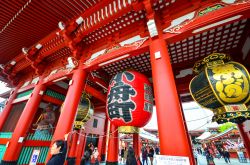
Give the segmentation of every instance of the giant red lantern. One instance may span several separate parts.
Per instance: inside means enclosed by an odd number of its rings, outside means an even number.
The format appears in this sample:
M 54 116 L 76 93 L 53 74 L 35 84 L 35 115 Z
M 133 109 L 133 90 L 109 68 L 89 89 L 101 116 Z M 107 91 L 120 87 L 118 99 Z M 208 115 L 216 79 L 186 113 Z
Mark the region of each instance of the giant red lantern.
M 133 71 L 125 71 L 115 75 L 110 82 L 108 91 L 107 104 L 106 108 L 107 110 L 107 115 L 109 119 L 114 125 L 119 126 L 119 132 L 124 133 L 137 133 L 139 127 L 145 126 L 150 119 L 152 115 L 153 107 L 153 98 L 151 85 L 146 76 L 140 73 Z

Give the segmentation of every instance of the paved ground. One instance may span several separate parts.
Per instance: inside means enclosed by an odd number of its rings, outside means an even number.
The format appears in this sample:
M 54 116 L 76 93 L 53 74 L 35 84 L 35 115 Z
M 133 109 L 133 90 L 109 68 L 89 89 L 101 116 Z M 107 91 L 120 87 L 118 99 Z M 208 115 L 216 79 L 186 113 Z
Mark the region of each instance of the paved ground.
M 231 165 L 250 165 L 250 161 L 248 159 L 248 163 L 240 163 L 238 159 L 230 159 L 231 163 Z M 207 165 L 206 159 L 205 156 L 198 155 L 198 165 Z M 229 165 L 225 162 L 224 158 L 219 158 L 221 159 L 216 158 L 214 159 L 215 165 Z
M 198 155 L 198 165 L 207 165 L 207 162 L 205 156 Z M 240 163 L 238 159 L 230 159 L 231 161 L 231 165 L 250 165 L 250 160 L 248 160 L 248 163 Z M 228 165 L 227 162 L 226 164 L 224 158 L 219 159 L 217 158 L 214 159 L 215 165 Z M 153 165 L 157 165 L 155 162 L 155 160 L 153 164 Z M 105 163 L 101 163 L 101 165 L 105 165 Z M 121 163 L 120 163 L 119 165 L 126 165 Z M 148 162 L 149 164 L 147 165 L 150 165 L 150 163 L 149 159 Z

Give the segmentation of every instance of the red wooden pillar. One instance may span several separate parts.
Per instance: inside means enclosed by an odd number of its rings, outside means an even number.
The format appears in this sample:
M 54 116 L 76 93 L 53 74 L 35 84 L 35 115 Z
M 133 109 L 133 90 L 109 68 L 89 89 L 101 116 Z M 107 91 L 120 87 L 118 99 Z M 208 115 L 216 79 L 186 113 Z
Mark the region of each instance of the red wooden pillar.
M 176 86 L 169 55 L 167 50 L 167 46 L 164 40 L 160 38 L 156 38 L 151 40 L 150 47 L 150 56 L 151 62 L 153 83 L 157 116 L 158 127 L 160 144 L 160 150 L 161 154 L 165 155 L 178 156 L 188 157 L 192 165 L 194 165 L 194 160 L 192 154 L 192 150 L 191 145 L 189 142 L 187 131 L 185 128 L 183 114 L 180 104 L 176 88 Z
M 80 164 L 84 150 L 86 136 L 85 138 L 86 134 L 85 134 L 83 129 L 81 129 L 80 132 L 80 134 L 78 138 L 76 152 L 76 165 L 80 165 Z
M 17 92 L 19 88 L 20 87 L 16 87 L 13 91 L 11 91 L 9 98 L 7 101 L 5 106 L 0 116 L 0 129 L 1 131 L 3 127 L 5 122 L 6 121 L 11 110 L 13 106 L 12 104 L 17 95 Z
M 26 134 L 30 127 L 32 123 L 34 116 L 42 98 L 44 91 L 45 93 L 46 86 L 40 82 L 35 86 L 31 96 L 27 102 L 25 107 L 17 123 L 17 125 L 14 131 L 11 139 L 7 148 L 3 159 L 1 164 L 4 165 L 16 164 L 23 145 L 23 139 L 25 138 Z
M 107 117 L 105 121 L 105 126 L 104 135 L 102 143 L 101 157 L 101 161 L 105 161 L 106 159 L 107 145 L 107 141 L 108 129 L 109 123 L 108 125 L 109 121 Z
M 77 144 L 78 138 L 79 136 L 78 131 L 74 131 L 71 136 L 70 139 L 70 145 L 71 143 L 70 148 L 68 154 L 68 165 L 75 165 L 76 163 L 76 154 Z
M 116 126 L 112 124 L 110 124 L 110 133 L 111 133 L 109 137 L 108 149 L 106 165 L 118 165 L 118 158 L 119 142 L 118 133 L 117 126 Z
M 239 131 L 245 147 L 246 151 L 248 155 L 248 158 L 250 158 L 250 140 L 248 136 L 246 130 L 245 132 L 243 124 L 237 124 L 238 126 Z
M 139 145 L 140 141 L 139 137 L 140 139 L 139 134 L 140 133 L 137 134 L 138 133 L 134 134 L 133 135 L 133 145 L 134 151 L 136 156 L 139 157 L 140 155 L 140 143 Z
M 78 105 L 82 94 L 85 82 L 86 76 L 86 74 L 84 70 L 78 69 L 74 71 L 70 85 L 65 99 L 64 104 L 62 108 L 61 114 L 58 121 L 53 138 L 53 140 L 64 139 L 64 135 L 72 131 L 72 128 L 77 110 Z M 48 154 L 47 160 L 51 157 L 50 153 Z

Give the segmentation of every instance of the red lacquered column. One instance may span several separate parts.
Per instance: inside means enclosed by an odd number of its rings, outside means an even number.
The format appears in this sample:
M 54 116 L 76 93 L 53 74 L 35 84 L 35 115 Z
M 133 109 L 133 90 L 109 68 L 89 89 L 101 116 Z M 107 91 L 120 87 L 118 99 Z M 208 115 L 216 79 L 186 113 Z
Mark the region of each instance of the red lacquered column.
M 68 160 L 68 165 L 75 165 L 76 163 L 76 154 L 77 144 L 78 138 L 79 136 L 78 131 L 74 131 L 70 138 L 70 142 L 71 140 L 70 145 L 71 143 L 70 148 L 67 156 Z
M 118 156 L 119 142 L 117 126 L 116 126 L 112 124 L 110 124 L 110 133 L 113 133 L 111 134 L 110 134 L 109 138 L 108 149 L 106 165 L 118 165 Z
M 106 117 L 105 123 L 105 127 L 102 144 L 101 157 L 101 161 L 105 161 L 106 159 L 107 145 L 107 137 L 108 131 L 107 133 L 108 129 L 108 125 L 109 126 L 108 122 L 109 122 L 107 118 Z
M 152 70 L 152 74 L 154 90 L 156 109 L 157 115 L 160 145 L 160 151 L 162 155 L 179 156 L 188 157 L 191 164 L 194 164 L 192 153 L 191 154 L 192 149 L 190 144 L 188 140 L 187 130 L 185 128 L 183 117 L 183 113 L 181 109 L 180 103 L 177 92 L 176 87 L 175 81 L 170 60 L 169 54 L 167 50 L 167 46 L 164 40 L 159 38 L 151 40 L 150 47 L 150 55 Z
M 140 146 L 139 142 L 140 144 L 139 133 L 137 134 L 138 133 L 134 134 L 133 135 L 133 145 L 134 151 L 136 156 L 139 157 L 140 155 Z
M 85 138 L 86 134 L 84 133 L 84 129 L 82 129 L 81 131 L 80 129 L 80 134 L 78 138 L 78 142 L 77 142 L 78 144 L 76 150 L 76 165 L 80 165 L 80 164 L 84 150 L 85 141 L 86 137 Z
M 17 123 L 17 125 L 14 131 L 11 139 L 7 148 L 3 159 L 1 164 L 5 165 L 6 164 L 10 165 L 11 164 L 16 164 L 23 145 L 23 140 L 26 135 L 26 133 L 29 129 L 32 123 L 35 114 L 42 98 L 43 94 L 46 90 L 46 86 L 40 82 L 42 82 L 41 80 L 35 87 L 31 95 L 31 96 L 27 102 L 25 107 Z
M 245 132 L 243 124 L 237 124 L 238 126 L 239 131 L 245 147 L 246 151 L 248 155 L 248 158 L 250 158 L 250 140 L 247 134 L 247 132 Z
M 64 135 L 72 131 L 72 128 L 77 110 L 78 105 L 82 94 L 85 83 L 86 77 L 86 73 L 84 70 L 78 69 L 73 73 L 72 79 L 65 99 L 64 104 L 62 108 L 62 111 L 57 124 L 53 138 L 53 140 L 64 139 Z M 49 154 L 47 158 L 47 160 L 49 159 L 51 155 Z

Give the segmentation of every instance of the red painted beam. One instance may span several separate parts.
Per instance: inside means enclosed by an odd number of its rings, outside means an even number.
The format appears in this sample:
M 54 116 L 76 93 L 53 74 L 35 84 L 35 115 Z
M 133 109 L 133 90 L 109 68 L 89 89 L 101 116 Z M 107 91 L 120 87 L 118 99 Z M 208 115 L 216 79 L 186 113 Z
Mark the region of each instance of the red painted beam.
M 119 57 L 119 58 L 124 55 L 129 54 L 129 57 L 137 55 L 140 55 L 140 53 L 145 53 L 143 52 L 149 51 L 149 41 L 147 40 L 138 48 L 137 46 L 125 47 L 121 47 L 121 48 L 110 53 L 109 53 L 102 55 L 95 59 L 89 64 L 86 64 L 82 67 L 86 69 L 88 69 L 87 68 L 91 70 L 96 69 L 100 67 L 99 65 L 102 63 L 106 62 L 110 60 L 113 60 Z M 126 58 L 128 58 L 127 56 Z M 123 59 L 125 59 L 124 57 Z
M 29 147 L 36 147 L 40 146 L 45 147 L 49 147 L 51 143 L 51 141 L 47 141 L 37 140 L 27 140 L 24 142 L 24 146 Z
M 88 85 L 86 85 L 86 89 L 85 87 L 86 92 L 90 94 L 94 97 L 103 102 L 106 103 L 106 95 L 103 94 L 92 87 Z
M 6 145 L 7 143 L 10 139 L 4 138 L 0 138 L 0 145 Z
M 93 76 L 91 75 L 89 79 L 91 80 L 89 81 L 92 81 L 98 85 L 99 86 L 105 89 L 106 91 L 108 88 L 108 83 L 107 83 L 101 79 L 95 76 Z
M 18 92 L 19 93 L 29 90 L 35 87 L 35 84 L 31 84 L 27 86 L 19 89 Z
M 57 99 L 46 95 L 44 95 L 42 99 L 45 101 L 58 105 L 62 105 L 63 101 Z
M 64 95 L 68 94 L 67 93 L 67 90 L 58 86 L 54 84 L 53 84 L 48 87 L 48 88 L 53 90 Z

